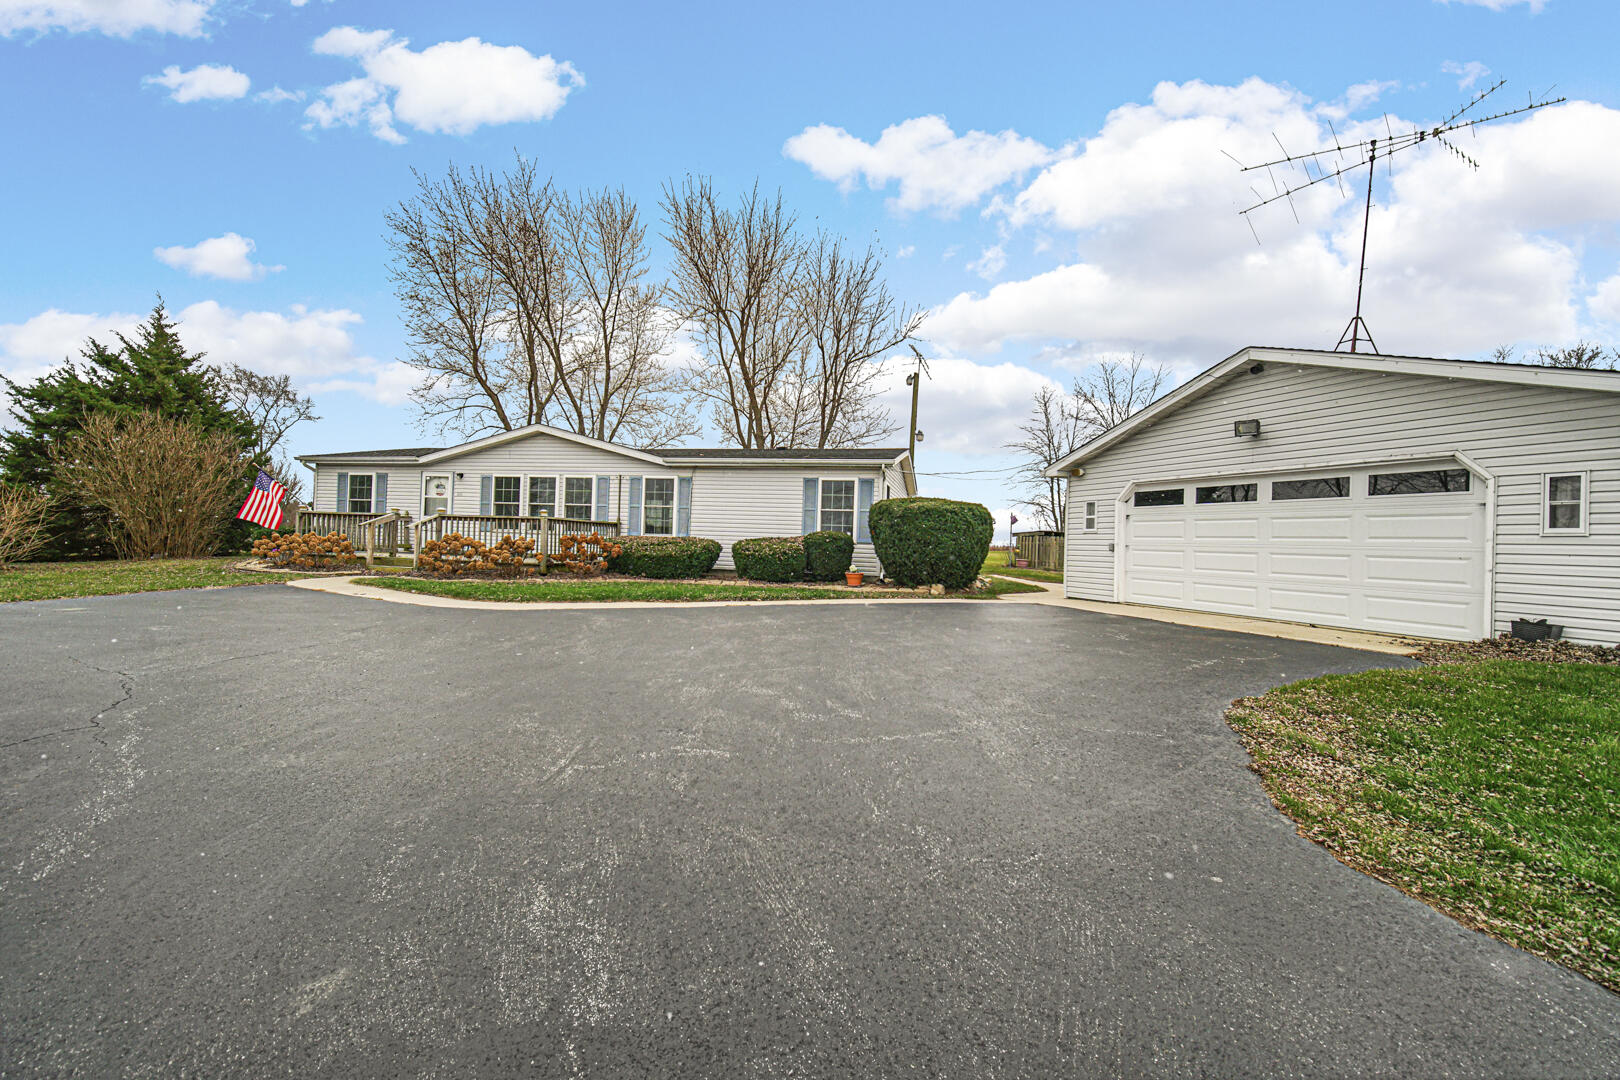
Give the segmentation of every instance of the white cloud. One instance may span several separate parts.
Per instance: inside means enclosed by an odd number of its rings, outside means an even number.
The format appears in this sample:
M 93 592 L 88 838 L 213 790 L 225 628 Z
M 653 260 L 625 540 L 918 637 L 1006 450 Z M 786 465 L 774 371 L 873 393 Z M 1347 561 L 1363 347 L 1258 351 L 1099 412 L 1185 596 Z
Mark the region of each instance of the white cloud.
M 43 33 L 58 30 L 70 33 L 97 32 L 111 36 L 128 37 L 143 30 L 197 38 L 205 32 L 207 22 L 217 0 L 0 0 L 0 37 L 28 31 Z
M 901 259 L 909 258 L 915 254 L 916 249 L 915 245 L 906 245 L 897 249 L 895 253 L 895 257 Z
M 187 348 L 206 353 L 206 362 L 220 367 L 234 363 L 265 374 L 287 374 L 312 393 L 353 392 L 393 406 L 404 402 L 417 377 L 399 362 L 380 362 L 359 352 L 352 330 L 364 321 L 358 313 L 345 309 L 310 309 L 298 304 L 285 311 L 237 311 L 209 299 L 170 313 Z M 89 336 L 110 343 L 115 331 L 131 335 L 145 316 L 117 313 L 104 315 L 66 312 L 52 308 L 21 323 L 0 324 L 0 372 L 17 381 L 29 381 L 78 356 Z
M 1504 11 L 1522 4 L 1527 4 L 1532 14 L 1540 13 L 1544 8 L 1548 0 L 1435 0 L 1446 5 L 1454 3 L 1466 6 L 1477 6 L 1486 8 L 1493 11 Z
M 229 232 L 221 236 L 203 240 L 189 247 L 181 246 L 159 247 L 154 249 L 155 258 L 171 267 L 185 271 L 194 276 L 210 277 L 235 281 L 257 280 L 267 273 L 284 269 L 280 265 L 271 267 L 253 262 L 250 256 L 256 247 L 254 240 Z
M 1015 437 L 1018 423 L 1027 416 L 1035 390 L 1054 382 L 1050 377 L 1014 362 L 983 364 L 950 355 L 929 358 L 929 373 L 920 390 L 919 426 L 925 433 L 925 446 L 929 451 L 981 455 L 1003 454 L 1002 445 Z M 903 380 L 915 368 L 908 358 L 885 365 L 885 386 L 878 399 L 900 423 L 896 438 L 903 442 L 910 406 L 910 389 Z
M 1601 282 L 1586 301 L 1589 313 L 1599 321 L 1620 325 L 1620 274 L 1616 274 Z
M 206 100 L 236 100 L 246 95 L 250 86 L 250 78 L 245 74 L 225 65 L 203 64 L 189 70 L 183 70 L 177 65 L 168 65 L 160 75 L 146 76 L 142 81 L 144 85 L 156 85 L 168 88 L 170 100 L 185 103 Z
M 1467 89 L 1472 87 L 1481 79 L 1490 74 L 1490 68 L 1478 61 L 1470 61 L 1463 63 L 1448 60 L 1441 64 L 1441 72 L 1459 76 L 1457 85 L 1459 89 Z
M 466 135 L 482 126 L 549 119 L 561 108 L 572 90 L 584 85 L 584 77 L 570 64 L 547 55 L 536 56 L 519 46 L 497 46 L 473 37 L 457 42 L 444 42 L 416 52 L 389 30 L 365 31 L 345 26 L 327 32 L 313 42 L 315 53 L 354 59 L 365 74 L 324 88 L 321 98 L 306 108 L 307 127 L 355 126 L 363 123 L 379 138 L 396 144 L 405 141 L 394 121 L 425 132 Z
M 277 104 L 289 101 L 300 101 L 304 99 L 305 95 L 303 91 L 288 91 L 277 85 L 255 95 L 255 99 L 271 104 Z
M 1005 267 L 1007 259 L 1003 245 L 998 243 L 984 249 L 978 258 L 968 263 L 966 268 L 987 280 L 991 280 L 998 276 Z
M 843 191 L 852 191 L 862 179 L 876 191 L 897 182 L 898 194 L 889 203 L 897 211 L 934 209 L 951 215 L 975 203 L 997 187 L 1057 158 L 1058 153 L 1036 141 L 1009 130 L 994 134 L 974 130 L 957 136 L 942 116 L 915 117 L 885 129 L 875 143 L 868 143 L 842 129 L 825 124 L 808 127 L 784 143 L 783 155 L 807 165 L 818 177 L 836 182 Z
M 953 351 L 990 350 L 1015 340 L 1084 342 L 1107 347 L 1140 348 L 1165 359 L 1195 355 L 1208 362 L 1248 343 L 1332 347 L 1351 314 L 1361 231 L 1360 179 L 1352 177 L 1344 196 L 1329 182 L 1295 196 L 1299 225 L 1283 203 L 1254 214 L 1264 245 L 1259 248 L 1236 211 L 1254 200 L 1250 180 L 1269 194 L 1270 180 L 1220 166 L 1222 149 L 1250 163 L 1278 156 L 1274 131 L 1292 153 L 1332 143 L 1320 108 L 1291 90 L 1252 79 L 1236 87 L 1161 84 L 1148 104 L 1117 108 L 1077 155 L 1050 165 L 1014 198 L 997 205 L 1008 224 L 1070 230 L 1083 257 L 979 294 L 963 293 L 937 308 L 927 324 L 930 337 Z M 1578 101 L 1479 129 L 1469 148 L 1482 167 L 1471 172 L 1437 146 L 1403 153 L 1392 180 L 1380 169 L 1372 219 L 1365 313 L 1379 347 L 1392 352 L 1465 355 L 1505 342 L 1567 340 L 1578 331 L 1580 251 L 1591 223 L 1620 219 L 1620 111 Z M 1342 140 L 1385 134 L 1381 120 L 1338 127 Z M 1304 174 L 1282 168 L 1277 182 L 1302 182 Z

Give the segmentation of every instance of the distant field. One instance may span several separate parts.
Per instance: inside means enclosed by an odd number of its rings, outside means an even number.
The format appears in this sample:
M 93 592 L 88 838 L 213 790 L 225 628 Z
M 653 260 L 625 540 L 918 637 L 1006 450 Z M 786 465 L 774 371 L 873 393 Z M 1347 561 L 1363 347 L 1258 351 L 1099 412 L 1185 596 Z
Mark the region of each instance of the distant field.
M 980 573 L 992 573 L 1034 581 L 1050 583 L 1062 583 L 1063 573 L 1036 569 L 1009 566 L 1009 552 L 1005 550 L 992 550 L 988 554 Z

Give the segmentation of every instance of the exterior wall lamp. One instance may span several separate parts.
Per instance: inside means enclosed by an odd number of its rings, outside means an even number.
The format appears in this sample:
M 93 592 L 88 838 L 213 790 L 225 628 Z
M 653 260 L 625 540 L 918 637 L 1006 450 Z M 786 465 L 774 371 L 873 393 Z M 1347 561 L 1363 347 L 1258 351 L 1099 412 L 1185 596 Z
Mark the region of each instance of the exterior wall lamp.
M 1258 437 L 1261 433 L 1261 421 L 1257 419 L 1234 420 L 1234 437 Z

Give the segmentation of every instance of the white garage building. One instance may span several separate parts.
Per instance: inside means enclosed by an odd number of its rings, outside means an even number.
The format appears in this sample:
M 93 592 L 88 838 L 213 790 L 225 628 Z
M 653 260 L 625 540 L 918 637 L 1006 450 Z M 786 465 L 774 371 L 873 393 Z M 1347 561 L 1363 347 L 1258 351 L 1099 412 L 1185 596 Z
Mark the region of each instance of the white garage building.
M 1467 640 L 1506 631 L 1512 618 L 1549 619 L 1571 640 L 1608 644 L 1620 642 L 1620 373 L 1437 359 L 1250 347 L 1221 362 L 1054 465 L 1047 474 L 1068 479 L 1064 592 L 1074 598 L 1144 604 L 1427 637 Z

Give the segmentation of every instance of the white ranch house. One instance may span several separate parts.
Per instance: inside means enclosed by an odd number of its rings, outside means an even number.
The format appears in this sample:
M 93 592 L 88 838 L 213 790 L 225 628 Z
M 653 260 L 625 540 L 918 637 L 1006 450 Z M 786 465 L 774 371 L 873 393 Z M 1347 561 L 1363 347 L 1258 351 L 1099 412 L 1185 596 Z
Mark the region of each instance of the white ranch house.
M 720 568 L 732 568 L 730 544 L 746 537 L 799 535 L 818 530 L 842 530 L 855 538 L 854 565 L 872 574 L 881 572 L 866 524 L 873 501 L 916 494 L 916 482 L 907 448 L 749 450 L 726 448 L 646 451 L 590 438 L 545 425 L 532 425 L 445 448 L 427 447 L 305 455 L 297 459 L 313 472 L 311 509 L 300 516 L 304 527 L 350 531 L 381 516 L 400 520 L 396 542 L 408 548 L 413 534 L 427 539 L 454 532 L 486 538 L 509 534 L 535 535 L 543 518 L 554 546 L 555 530 L 625 535 L 699 536 L 721 542 Z
M 1506 632 L 1513 619 L 1548 619 L 1574 641 L 1620 643 L 1620 373 L 1453 360 L 1247 347 L 1053 465 L 1047 475 L 1067 478 L 1065 592 L 1069 597 L 1153 605 L 1437 638 L 1470 639 Z

